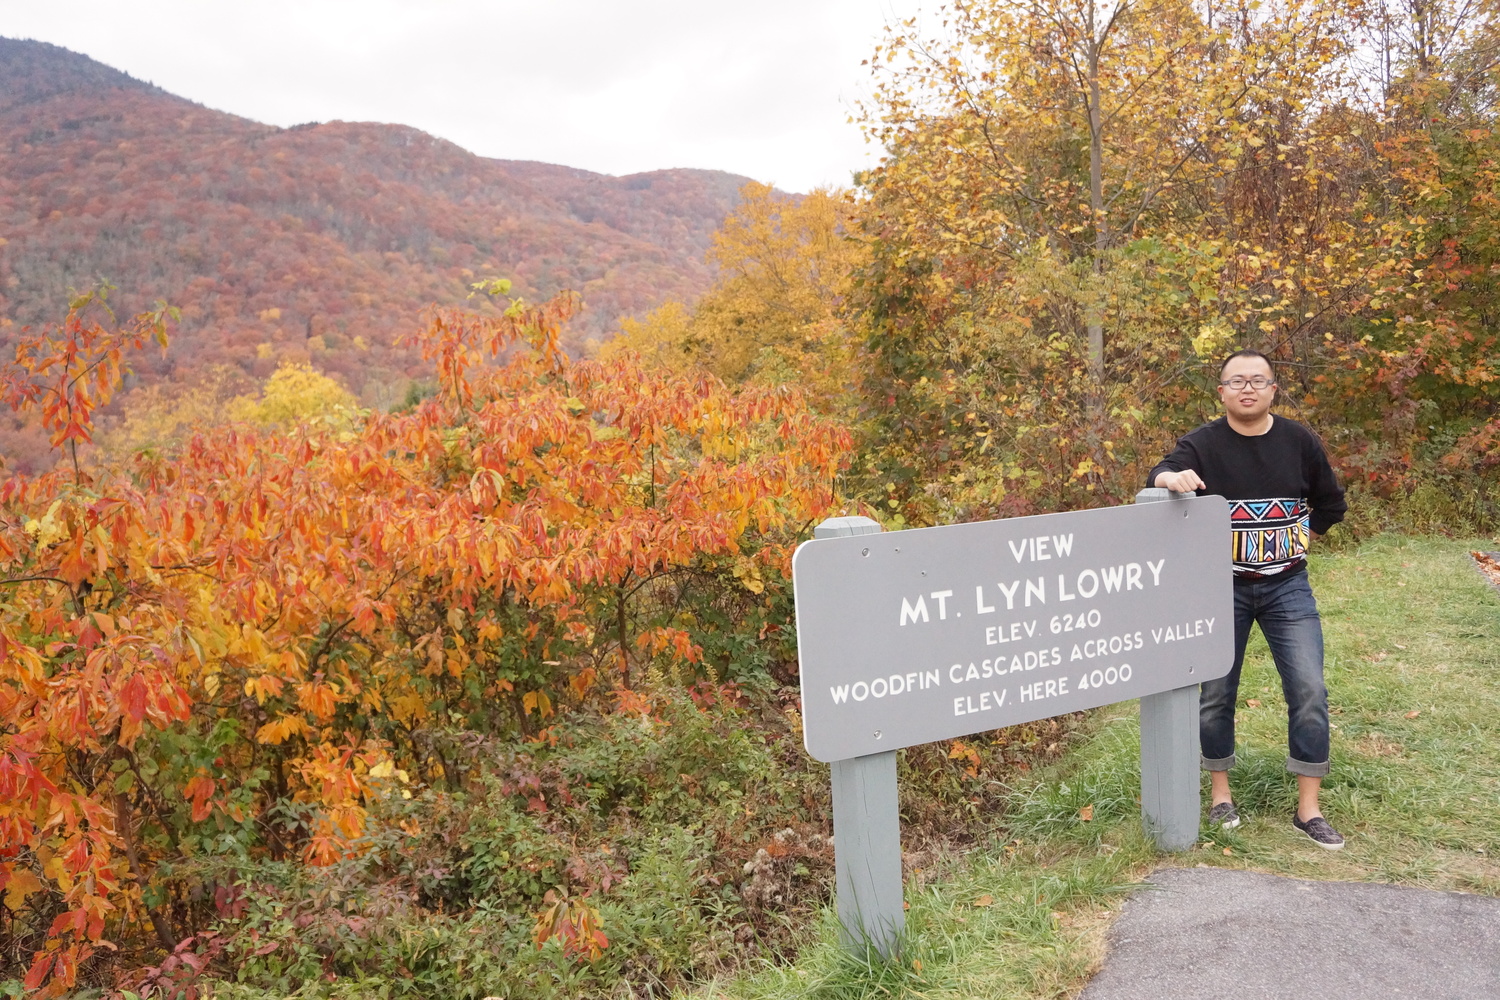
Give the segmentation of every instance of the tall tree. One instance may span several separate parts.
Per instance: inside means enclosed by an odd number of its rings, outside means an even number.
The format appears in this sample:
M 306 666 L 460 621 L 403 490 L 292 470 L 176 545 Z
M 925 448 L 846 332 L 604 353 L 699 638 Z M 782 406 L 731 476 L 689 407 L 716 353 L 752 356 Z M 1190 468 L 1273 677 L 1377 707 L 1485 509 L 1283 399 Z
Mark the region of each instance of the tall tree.
M 885 161 L 864 180 L 870 199 L 864 222 L 876 259 L 862 286 L 875 357 L 873 391 L 879 399 L 925 396 L 924 412 L 891 429 L 930 470 L 933 458 L 966 465 L 970 451 L 990 449 L 1000 436 L 1012 461 L 1062 455 L 1068 478 L 1088 491 L 1106 485 L 1100 470 L 1123 467 L 1118 456 L 1140 427 L 1148 399 L 1246 328 L 1266 335 L 1265 285 L 1274 281 L 1280 303 L 1289 263 L 1268 250 L 1266 229 L 1292 231 L 1274 218 L 1277 204 L 1329 200 L 1327 166 L 1296 143 L 1309 141 L 1342 92 L 1347 10 L 1302 0 L 1261 7 L 1176 0 L 1105 4 L 1092 0 L 963 0 L 943 8 L 941 32 L 925 37 L 913 21 L 898 28 L 876 54 L 874 94 L 864 116 L 868 133 L 887 148 Z
M 741 203 L 715 235 L 707 259 L 719 273 L 714 285 L 691 309 L 677 302 L 667 303 L 642 320 L 626 320 L 622 325 L 623 335 L 605 346 L 604 358 L 632 349 L 654 363 L 679 371 L 705 370 L 731 383 L 797 384 L 826 406 L 847 407 L 854 383 L 852 342 L 843 313 L 853 274 L 864 258 L 864 246 L 848 233 L 853 204 L 848 192 L 817 190 L 803 197 L 788 197 L 763 184 L 749 183 L 741 189 Z

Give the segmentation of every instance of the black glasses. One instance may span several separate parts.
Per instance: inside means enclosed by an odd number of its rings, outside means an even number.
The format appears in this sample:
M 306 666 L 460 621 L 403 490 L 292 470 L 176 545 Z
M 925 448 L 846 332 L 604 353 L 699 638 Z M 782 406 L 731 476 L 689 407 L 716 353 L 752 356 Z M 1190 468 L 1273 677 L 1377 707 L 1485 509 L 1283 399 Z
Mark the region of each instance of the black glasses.
M 1263 390 L 1275 384 L 1274 379 L 1263 376 L 1256 376 L 1248 378 L 1236 376 L 1227 380 L 1219 381 L 1219 385 L 1235 391 L 1239 391 L 1249 387 L 1257 391 Z

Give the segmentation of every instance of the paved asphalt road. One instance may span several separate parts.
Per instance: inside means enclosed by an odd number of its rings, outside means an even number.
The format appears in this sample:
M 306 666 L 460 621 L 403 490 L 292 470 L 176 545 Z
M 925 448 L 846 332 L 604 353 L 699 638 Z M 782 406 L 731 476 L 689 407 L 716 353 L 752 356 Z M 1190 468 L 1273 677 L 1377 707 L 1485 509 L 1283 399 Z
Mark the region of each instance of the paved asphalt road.
M 1082 993 L 1080 1000 L 1376 1000 L 1411 997 L 1426 1000 L 1500 1000 L 1500 900 L 1482 896 L 1373 884 L 1306 881 L 1258 873 L 1209 868 L 1159 869 L 1129 901 L 1109 933 L 1109 946 L 1103 969 Z

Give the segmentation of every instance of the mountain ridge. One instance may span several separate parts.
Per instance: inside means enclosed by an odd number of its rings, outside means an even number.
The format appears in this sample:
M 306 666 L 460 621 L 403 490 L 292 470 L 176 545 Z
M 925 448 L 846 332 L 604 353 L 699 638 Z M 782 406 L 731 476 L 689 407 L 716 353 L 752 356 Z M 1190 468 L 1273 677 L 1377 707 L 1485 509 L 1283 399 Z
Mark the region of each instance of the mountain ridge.
M 371 405 L 386 405 L 426 369 L 412 351 L 396 344 L 429 303 L 470 305 L 469 285 L 483 276 L 509 277 L 518 294 L 535 300 L 571 287 L 586 303 L 566 342 L 575 353 L 609 334 L 621 316 L 641 313 L 669 298 L 692 300 L 713 281 L 704 253 L 747 178 L 716 171 L 670 169 L 616 177 L 571 167 L 482 157 L 406 125 L 333 121 L 280 128 L 214 110 L 53 44 L 0 38 L 0 350 L 7 350 L 20 327 L 54 321 L 65 310 L 68 293 L 108 279 L 122 314 L 164 298 L 184 314 L 168 358 L 142 357 L 136 365 L 143 378 L 182 381 L 216 364 L 262 378 L 284 360 L 307 361 L 342 378 Z

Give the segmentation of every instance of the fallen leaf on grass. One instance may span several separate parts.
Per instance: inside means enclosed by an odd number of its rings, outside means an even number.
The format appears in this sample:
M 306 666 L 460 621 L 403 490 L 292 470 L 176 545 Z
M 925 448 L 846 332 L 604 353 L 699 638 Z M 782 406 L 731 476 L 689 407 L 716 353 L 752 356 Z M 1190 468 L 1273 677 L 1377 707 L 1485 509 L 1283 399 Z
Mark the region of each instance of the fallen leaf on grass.
M 1420 710 L 1413 710 L 1405 713 L 1405 718 L 1410 719 L 1417 718 L 1420 714 Z
M 1256 708 L 1261 707 L 1262 702 L 1258 699 L 1252 698 L 1247 700 L 1246 705 L 1250 708 Z
M 1081 820 L 1087 822 L 1093 819 L 1094 808 L 1093 804 L 1089 804 L 1079 809 L 1079 816 Z
M 915 972 L 921 973 L 922 969 L 922 962 L 918 959 L 914 959 L 912 964 Z
M 993 904 L 994 900 L 991 894 L 984 894 L 977 898 L 973 904 L 976 907 L 987 907 Z
M 1399 643 L 1395 643 L 1395 648 L 1402 650 L 1406 650 L 1407 646 Z
M 1222 853 L 1226 856 L 1231 856 L 1233 853 L 1232 848 L 1228 847 L 1223 847 Z
M 1388 655 L 1386 651 L 1382 650 L 1374 654 L 1370 659 L 1374 662 L 1379 662 L 1385 659 Z

